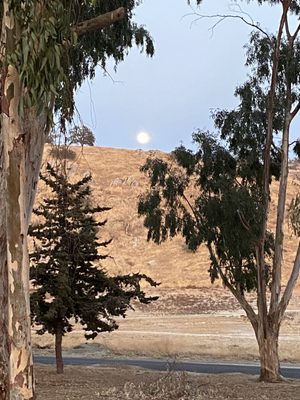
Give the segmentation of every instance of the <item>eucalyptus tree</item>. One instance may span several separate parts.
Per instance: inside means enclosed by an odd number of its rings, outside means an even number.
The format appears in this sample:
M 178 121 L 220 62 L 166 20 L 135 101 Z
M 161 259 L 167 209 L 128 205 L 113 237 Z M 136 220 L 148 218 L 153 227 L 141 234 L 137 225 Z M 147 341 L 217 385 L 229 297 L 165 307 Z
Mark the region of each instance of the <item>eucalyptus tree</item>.
M 2 338 L 0 345 L 0 399 L 33 399 L 34 395 L 30 331 L 28 254 L 27 247 L 27 231 L 34 199 L 45 139 L 52 125 L 53 113 L 56 112 L 62 125 L 71 118 L 74 108 L 74 90 L 79 87 L 86 77 L 93 78 L 97 65 L 104 67 L 107 59 L 111 56 L 117 63 L 123 60 L 129 48 L 135 44 L 143 48 L 148 55 L 153 55 L 153 44 L 149 33 L 133 21 L 133 13 L 140 0 L 85 0 L 81 1 L 57 0 L 0 0 L 1 32 L 1 118 L 0 141 L 0 282 L 0 327 Z
M 258 29 L 252 33 L 247 49 L 247 65 L 250 69 L 249 78 L 245 84 L 237 88 L 235 93 L 239 100 L 239 106 L 234 111 L 220 110 L 214 113 L 214 120 L 218 133 L 217 137 L 201 130 L 193 135 L 198 148 L 196 152 L 180 147 L 174 151 L 172 163 L 161 160 L 149 160 L 142 169 L 149 175 L 151 189 L 139 201 L 139 213 L 145 216 L 144 222 L 148 230 L 148 238 L 158 243 L 178 234 L 183 234 L 190 249 L 195 250 L 203 243 L 207 246 L 211 260 L 210 273 L 213 282 L 218 276 L 237 299 L 249 318 L 255 333 L 258 344 L 261 364 L 261 379 L 271 381 L 280 379 L 280 368 L 278 352 L 278 342 L 280 327 L 298 277 L 300 268 L 300 242 L 294 258 L 294 264 L 285 288 L 282 287 L 283 246 L 285 237 L 284 226 L 287 207 L 287 193 L 291 124 L 300 111 L 300 55 L 299 24 L 300 6 L 298 1 L 285 0 L 267 2 L 280 5 L 282 10 L 277 32 L 273 35 Z M 270 186 L 274 179 L 279 180 L 275 233 L 270 231 L 269 220 L 271 199 Z M 299 193 L 289 207 L 290 220 L 294 232 L 299 238 Z M 246 293 L 253 291 L 257 293 L 257 310 L 248 303 Z M 192 182 L 198 190 L 198 195 L 189 197 L 189 186 Z M 291 20 L 299 22 L 291 33 Z M 297 154 L 300 141 L 297 140 L 294 149 Z

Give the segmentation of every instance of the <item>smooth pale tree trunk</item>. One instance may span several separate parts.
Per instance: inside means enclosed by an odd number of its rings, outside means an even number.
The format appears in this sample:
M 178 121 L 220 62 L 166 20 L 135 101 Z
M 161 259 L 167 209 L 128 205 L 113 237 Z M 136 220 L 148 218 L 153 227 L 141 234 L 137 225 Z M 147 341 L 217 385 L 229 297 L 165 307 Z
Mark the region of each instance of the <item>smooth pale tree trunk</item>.
M 4 88 L 4 100 L 2 100 L 0 155 L 1 170 L 0 175 L 0 229 L 0 269 L 1 273 L 0 294 L 1 320 L 0 376 L 1 382 L 0 400 L 34 399 L 33 365 L 31 347 L 31 332 L 29 286 L 29 264 L 27 242 L 27 234 L 41 163 L 44 144 L 44 133 L 47 125 L 45 116 L 36 116 L 33 109 L 28 111 L 20 119 L 18 106 L 20 95 L 20 85 L 17 72 L 13 67 L 8 67 Z
M 5 138 L 1 160 L 4 164 L 1 175 L 0 194 L 1 205 L 0 236 L 0 264 L 1 278 L 0 289 L 1 325 L 0 374 L 1 383 L 0 400 L 34 399 L 34 389 L 31 346 L 31 332 L 29 294 L 29 264 L 27 244 L 27 232 L 38 179 L 44 144 L 45 117 L 33 118 L 34 114 L 32 110 L 27 116 L 29 124 L 24 124 L 22 131 L 11 116 L 3 115 L 1 135 Z M 30 126 L 31 130 L 25 128 Z
M 37 116 L 34 109 L 27 110 L 20 117 L 19 101 L 22 94 L 18 73 L 13 66 L 9 65 L 1 73 L 1 120 L 0 143 L 0 279 L 0 304 L 1 320 L 0 324 L 1 332 L 0 357 L 0 400 L 13 400 L 34 399 L 34 388 L 33 365 L 31 346 L 31 332 L 29 286 L 29 262 L 27 244 L 27 231 L 34 199 L 43 150 L 45 129 L 48 123 L 44 114 Z M 14 51 L 13 44 L 15 28 L 13 18 L 8 10 L 7 2 L 5 2 L 2 32 L 2 41 L 8 43 L 5 49 L 8 54 Z
M 276 323 L 269 326 L 266 331 L 265 328 L 259 324 L 256 334 L 259 349 L 260 363 L 260 380 L 270 382 L 277 382 L 283 379 L 280 373 L 279 350 L 278 342 L 279 338 L 279 323 Z
M 8 364 L 8 384 L 9 392 L 4 399 L 34 399 L 33 380 L 33 367 L 31 351 L 29 292 L 29 276 L 27 242 L 28 218 L 27 202 L 25 200 L 25 184 L 27 180 L 25 170 L 25 158 L 24 135 L 18 113 L 18 100 L 20 95 L 17 71 L 12 67 L 8 67 L 4 90 L 4 95 L 7 102 L 7 109 L 2 111 L 1 132 L 3 136 L 4 166 L 3 170 L 5 189 L 4 203 L 0 206 L 5 209 L 6 219 L 6 233 L 5 242 L 0 245 L 5 250 L 6 258 L 6 264 L 2 265 L 1 269 L 7 269 L 6 284 L 8 289 L 3 298 L 6 294 L 8 299 L 3 299 L 7 304 L 7 313 L 6 317 L 9 348 L 8 360 L 1 360 L 4 364 Z M 5 263 L 5 256 L 2 261 Z M 5 355 L 1 355 L 3 359 Z
M 62 331 L 59 329 L 58 329 L 55 334 L 55 345 L 56 363 L 56 369 L 58 374 L 63 374 L 64 370 L 64 367 L 62 353 L 62 337 L 63 339 Z

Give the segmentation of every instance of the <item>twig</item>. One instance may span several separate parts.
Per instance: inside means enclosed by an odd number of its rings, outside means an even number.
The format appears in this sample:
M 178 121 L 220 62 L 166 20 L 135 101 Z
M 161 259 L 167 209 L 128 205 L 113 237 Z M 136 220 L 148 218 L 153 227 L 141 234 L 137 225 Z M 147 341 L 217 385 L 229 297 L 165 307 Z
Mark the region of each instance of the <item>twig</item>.
M 194 16 L 198 17 L 193 21 L 192 20 L 191 27 L 193 25 L 200 20 L 205 19 L 214 19 L 218 18 L 218 21 L 209 29 L 212 33 L 213 34 L 215 28 L 226 19 L 237 19 L 243 22 L 247 25 L 252 27 L 256 29 L 262 33 L 271 41 L 271 39 L 268 33 L 260 27 L 258 23 L 255 23 L 251 17 L 246 13 L 242 12 L 243 14 L 248 15 L 251 21 L 249 21 L 242 16 L 243 15 L 225 14 L 213 14 L 209 15 L 201 14 L 194 12 L 192 13 L 186 14 L 185 17 L 188 16 Z

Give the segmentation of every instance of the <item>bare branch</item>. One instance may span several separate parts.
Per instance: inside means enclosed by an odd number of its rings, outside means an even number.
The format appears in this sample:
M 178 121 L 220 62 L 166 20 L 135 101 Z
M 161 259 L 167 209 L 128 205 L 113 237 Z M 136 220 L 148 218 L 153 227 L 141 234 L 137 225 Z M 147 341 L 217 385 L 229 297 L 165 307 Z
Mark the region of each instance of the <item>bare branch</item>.
M 298 102 L 298 103 L 295 107 L 293 111 L 291 111 L 290 116 L 292 121 L 294 118 L 300 110 L 300 102 Z
M 201 227 L 200 221 L 194 208 L 189 200 L 184 193 L 182 196 L 185 202 L 186 202 L 190 209 L 197 223 L 199 228 Z
M 110 12 L 103 14 L 91 19 L 83 21 L 75 25 L 70 29 L 75 32 L 80 36 L 84 34 L 102 29 L 107 27 L 125 18 L 126 14 L 124 6 L 114 10 Z
M 299 33 L 300 29 L 300 23 L 297 27 L 295 32 L 293 36 L 292 37 L 292 41 L 294 42 Z
M 297 253 L 294 264 L 293 269 L 287 284 L 286 288 L 279 304 L 279 320 L 280 322 L 285 312 L 290 300 L 299 275 L 300 269 L 300 243 L 299 241 Z
M 292 41 L 291 40 L 293 41 L 294 36 L 291 35 L 289 27 L 289 24 L 288 17 L 285 22 L 285 29 L 288 41 Z
M 216 14 L 208 15 L 200 14 L 196 12 L 192 12 L 194 13 L 186 14 L 186 16 L 188 16 L 192 15 L 197 17 L 192 23 L 191 25 L 195 24 L 198 21 L 204 19 L 214 19 L 218 18 L 218 20 L 210 29 L 212 33 L 217 26 L 225 20 L 228 19 L 237 19 L 243 22 L 247 25 L 252 27 L 256 29 L 262 33 L 271 41 L 271 39 L 268 33 L 260 27 L 258 23 L 255 23 L 250 17 L 250 21 L 249 21 L 244 17 L 240 15 L 228 14 Z
M 243 213 L 244 212 L 241 212 L 238 208 L 237 212 L 238 216 L 243 227 L 248 231 L 250 231 L 250 226 Z

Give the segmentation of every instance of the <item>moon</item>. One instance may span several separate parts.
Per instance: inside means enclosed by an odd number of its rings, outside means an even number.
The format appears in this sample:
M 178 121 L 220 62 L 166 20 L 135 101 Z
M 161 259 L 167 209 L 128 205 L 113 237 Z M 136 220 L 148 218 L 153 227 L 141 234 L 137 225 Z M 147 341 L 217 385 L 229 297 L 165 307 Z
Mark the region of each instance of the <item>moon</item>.
M 136 139 L 139 144 L 145 145 L 149 143 L 151 139 L 151 137 L 149 133 L 145 131 L 142 131 L 137 134 Z

